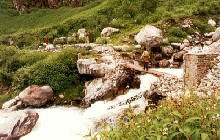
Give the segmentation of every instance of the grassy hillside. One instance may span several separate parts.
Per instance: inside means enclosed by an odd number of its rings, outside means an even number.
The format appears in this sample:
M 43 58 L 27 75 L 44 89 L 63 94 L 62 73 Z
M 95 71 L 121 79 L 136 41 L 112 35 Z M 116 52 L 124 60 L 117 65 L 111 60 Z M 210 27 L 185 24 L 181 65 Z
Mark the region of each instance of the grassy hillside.
M 28 14 L 19 15 L 16 11 L 12 9 L 12 5 L 10 0 L 0 0 L 0 20 L 1 18 L 0 27 L 0 41 L 4 44 L 7 36 L 13 36 L 16 43 L 20 41 L 26 42 L 29 45 L 36 45 L 46 37 L 48 37 L 52 39 L 56 37 L 70 35 L 76 31 L 80 28 L 87 28 L 90 34 L 90 39 L 93 41 L 99 36 L 101 31 L 104 27 L 109 26 L 120 28 L 122 34 L 132 32 L 133 29 L 138 27 L 138 29 L 142 26 L 149 23 L 155 23 L 161 20 L 169 19 L 173 19 L 191 16 L 192 15 L 207 16 L 211 16 L 219 14 L 220 10 L 219 6 L 220 2 L 216 0 L 210 0 L 212 1 L 204 0 L 186 0 L 182 1 L 178 0 L 150 0 L 131 1 L 127 0 L 95 0 L 89 3 L 83 7 L 74 8 L 64 7 L 57 9 L 34 9 Z

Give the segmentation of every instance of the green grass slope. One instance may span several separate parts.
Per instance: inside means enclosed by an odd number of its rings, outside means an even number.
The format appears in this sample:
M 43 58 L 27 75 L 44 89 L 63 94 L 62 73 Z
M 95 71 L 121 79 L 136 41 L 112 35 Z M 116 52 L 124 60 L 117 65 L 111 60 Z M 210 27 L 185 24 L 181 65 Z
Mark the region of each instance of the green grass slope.
M 146 24 L 155 23 L 161 20 L 168 19 L 173 19 L 186 17 L 194 15 L 205 16 L 211 16 L 220 14 L 220 1 L 214 0 L 183 0 L 185 1 L 177 0 L 141 0 L 137 1 L 123 0 L 94 0 L 89 3 L 83 7 L 74 8 L 64 7 L 57 9 L 34 9 L 28 14 L 19 15 L 16 11 L 12 9 L 12 5 L 10 0 L 0 0 L 0 41 L 3 45 L 7 37 L 11 36 L 14 38 L 15 44 L 19 44 L 20 41 L 24 42 L 28 45 L 36 45 L 47 37 L 51 39 L 57 37 L 70 35 L 74 32 L 81 28 L 85 28 L 89 31 L 90 35 L 90 39 L 93 41 L 99 36 L 101 31 L 104 27 L 109 26 L 120 28 L 122 32 L 120 33 L 125 33 L 132 32 L 133 29 L 139 27 Z

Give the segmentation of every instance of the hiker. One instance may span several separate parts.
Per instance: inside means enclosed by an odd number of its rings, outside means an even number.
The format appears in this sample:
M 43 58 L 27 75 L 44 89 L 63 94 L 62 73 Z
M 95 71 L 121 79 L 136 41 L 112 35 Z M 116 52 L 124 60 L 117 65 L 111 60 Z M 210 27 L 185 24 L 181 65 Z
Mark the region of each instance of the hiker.
M 148 66 L 150 58 L 149 52 L 146 50 L 142 53 L 141 59 L 143 59 L 144 63 L 144 71 L 145 69 L 148 70 Z
M 48 44 L 49 44 L 49 38 L 47 37 L 45 42 Z

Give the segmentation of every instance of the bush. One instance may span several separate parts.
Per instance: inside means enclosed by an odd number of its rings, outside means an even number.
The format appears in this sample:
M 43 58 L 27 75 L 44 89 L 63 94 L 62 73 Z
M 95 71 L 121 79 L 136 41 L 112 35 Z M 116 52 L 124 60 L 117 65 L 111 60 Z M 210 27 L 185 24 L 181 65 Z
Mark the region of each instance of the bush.
M 214 31 L 214 27 L 213 27 L 210 25 L 208 23 L 205 19 L 204 21 L 202 20 L 197 19 L 192 21 L 195 27 L 197 27 L 202 34 L 203 32 L 203 34 L 207 32 L 211 32 Z
M 192 140 L 197 139 L 219 139 L 220 135 L 220 103 L 218 99 L 219 93 L 213 93 L 209 98 L 199 97 L 195 95 L 191 95 L 190 97 L 185 97 L 173 99 L 162 100 L 157 108 L 147 110 L 146 113 L 135 115 L 131 109 L 129 109 L 124 113 L 124 117 L 120 120 L 116 128 L 108 127 L 109 126 L 103 128 L 105 129 L 96 135 L 101 135 L 101 139 L 138 139 L 142 140 L 148 139 L 152 140 L 157 139 L 167 139 L 174 140 L 179 139 L 183 140 L 192 139 Z M 92 138 L 96 140 L 96 137 Z
M 15 54 L 20 52 L 20 50 L 15 47 L 11 46 L 0 46 L 0 57 L 1 55 L 0 60 L 2 63 L 4 61 L 5 63 L 7 59 L 11 57 Z
M 16 60 L 12 60 L 11 63 L 8 64 L 6 70 L 7 68 L 7 72 L 9 73 L 17 71 L 19 69 L 24 66 L 24 63 L 22 61 L 18 60 L 14 59 Z
M 168 36 L 169 43 L 181 43 L 183 40 L 183 38 L 173 37 L 175 36 L 170 36 L 169 38 Z
M 50 53 L 46 52 L 30 52 L 24 53 L 26 52 L 22 52 L 18 53 L 12 56 L 7 60 L 5 66 L 4 66 L 6 69 L 8 73 L 14 72 L 23 67 L 27 67 L 30 66 L 35 63 L 41 60 L 46 58 Z
M 11 75 L 9 73 L 2 71 L 0 71 L 0 84 L 9 85 L 11 84 L 12 80 Z
M 15 73 L 13 81 L 14 85 L 18 84 L 19 86 L 17 87 L 22 88 L 24 88 L 32 84 L 45 84 L 49 85 L 56 91 L 62 91 L 67 88 L 73 85 L 81 85 L 81 82 L 79 78 L 79 74 L 77 68 L 77 63 L 76 65 L 77 57 L 79 51 L 73 48 L 65 48 L 62 52 L 50 55 L 45 59 L 43 59 L 34 64 L 29 67 L 20 69 Z
M 34 80 L 33 79 L 33 71 L 32 67 L 28 67 L 24 68 L 21 68 L 14 73 L 16 74 L 13 74 L 12 86 L 20 89 L 23 89 L 30 85 L 32 85 Z
M 99 44 L 107 44 L 110 40 L 110 38 L 108 37 L 99 37 L 96 39 L 96 43 Z
M 168 29 L 167 34 L 168 32 L 168 36 L 181 37 L 185 37 L 187 34 L 179 27 L 170 27 L 172 28 Z

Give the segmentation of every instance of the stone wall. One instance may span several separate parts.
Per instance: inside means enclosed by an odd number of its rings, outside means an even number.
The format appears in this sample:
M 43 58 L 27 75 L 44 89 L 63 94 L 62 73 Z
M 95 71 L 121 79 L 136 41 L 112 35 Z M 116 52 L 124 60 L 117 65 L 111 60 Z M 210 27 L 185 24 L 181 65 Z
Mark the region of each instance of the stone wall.
M 184 87 L 188 89 L 194 88 L 198 86 L 201 80 L 206 74 L 208 71 L 212 66 L 211 60 L 212 62 L 219 54 L 211 54 L 197 53 L 199 54 L 192 53 L 188 53 L 184 55 L 184 66 L 183 64 L 184 72 Z

